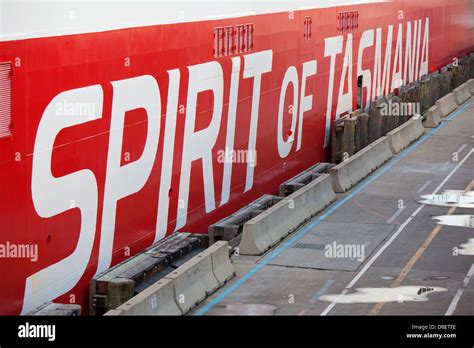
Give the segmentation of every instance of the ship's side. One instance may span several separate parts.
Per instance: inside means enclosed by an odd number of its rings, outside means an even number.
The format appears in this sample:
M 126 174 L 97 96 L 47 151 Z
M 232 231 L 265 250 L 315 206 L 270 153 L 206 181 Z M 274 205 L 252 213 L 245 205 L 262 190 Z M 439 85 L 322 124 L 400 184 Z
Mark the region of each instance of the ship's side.
M 264 194 L 277 192 L 279 184 L 318 161 L 327 161 L 330 120 L 358 106 L 358 76 L 363 76 L 362 107 L 366 107 L 373 99 L 436 69 L 474 49 L 474 28 L 469 14 L 474 8 L 471 0 L 348 1 L 338 7 L 328 1 L 277 2 L 263 1 L 227 2 L 211 10 L 206 2 L 143 2 L 63 3 L 5 2 L 0 5 L 2 19 L 6 19 L 0 39 L 0 72 L 8 70 L 0 79 L 1 123 L 8 123 L 0 139 L 0 248 L 1 264 L 0 314 L 23 314 L 46 301 L 87 304 L 89 281 L 95 274 L 125 259 L 175 230 L 206 233 L 209 225 Z M 344 12 L 353 17 L 344 25 L 337 21 Z M 46 24 L 49 14 L 59 22 Z M 223 42 L 233 32 L 231 44 Z M 89 26 L 94 20 L 102 26 Z

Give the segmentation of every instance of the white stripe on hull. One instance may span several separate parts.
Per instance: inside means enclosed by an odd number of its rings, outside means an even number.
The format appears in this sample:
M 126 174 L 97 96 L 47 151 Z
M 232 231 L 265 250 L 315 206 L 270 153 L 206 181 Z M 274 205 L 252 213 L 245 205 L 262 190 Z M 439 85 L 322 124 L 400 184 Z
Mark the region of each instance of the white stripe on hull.
M 135 27 L 223 19 L 270 13 L 351 5 L 386 2 L 387 0 L 240 0 L 221 0 L 217 1 L 203 0 L 102 0 L 98 1 L 86 0 L 52 0 L 48 1 L 22 0 L 0 0 L 0 41 L 8 41 L 25 39 L 97 32 Z

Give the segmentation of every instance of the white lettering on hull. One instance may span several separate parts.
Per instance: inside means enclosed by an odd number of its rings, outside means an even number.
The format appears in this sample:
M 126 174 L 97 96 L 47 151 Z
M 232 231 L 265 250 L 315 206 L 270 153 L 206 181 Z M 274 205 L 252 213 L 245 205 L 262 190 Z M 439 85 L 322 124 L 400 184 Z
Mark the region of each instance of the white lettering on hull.
M 267 73 L 272 70 L 273 54 L 272 49 L 260 52 L 251 54 L 244 56 L 244 70 L 243 77 L 248 78 L 253 77 L 253 89 L 250 126 L 248 146 L 248 153 L 254 153 L 256 149 L 256 144 L 258 120 L 260 101 L 261 81 L 263 73 Z M 247 163 L 246 182 L 244 192 L 248 191 L 253 187 L 254 167 L 251 163 Z
M 81 103 L 91 103 L 95 104 L 96 118 L 102 118 L 103 92 L 99 84 L 87 87 L 66 91 L 59 94 L 49 103 L 44 112 L 37 132 L 32 167 L 32 182 L 31 187 L 33 204 L 38 215 L 43 218 L 49 218 L 72 209 L 79 209 L 81 213 L 81 220 L 78 240 L 74 251 L 67 257 L 29 276 L 26 280 L 22 313 L 23 315 L 44 303 L 62 295 L 73 288 L 84 274 L 91 255 L 94 242 L 98 204 L 98 193 L 96 177 L 91 170 L 85 169 L 60 177 L 54 177 L 51 171 L 51 163 L 54 144 L 56 137 L 62 129 L 85 123 L 91 120 L 91 116 L 84 114 L 64 117 L 55 113 L 55 105 L 66 100 Z
M 168 224 L 169 203 L 171 186 L 174 151 L 174 143 L 175 139 L 179 92 L 180 74 L 179 69 L 176 69 L 168 71 L 169 81 L 167 108 L 165 123 L 165 129 L 163 151 L 163 155 L 159 193 L 156 230 L 154 242 L 161 240 L 166 235 Z
M 141 190 L 147 181 L 152 169 L 156 155 L 160 130 L 161 104 L 159 89 L 156 80 L 151 76 L 146 75 L 138 77 L 112 82 L 114 96 L 112 106 L 111 127 L 109 139 L 109 148 L 107 164 L 101 234 L 97 274 L 110 267 L 112 256 L 116 216 L 117 202 L 122 199 Z M 140 108 L 145 109 L 147 116 L 147 133 L 143 152 L 140 158 L 133 162 L 121 166 L 122 147 L 124 128 L 125 112 Z
M 27 277 L 22 313 L 26 312 L 71 290 L 83 275 L 90 261 L 96 230 L 99 197 L 96 178 L 91 170 L 82 170 L 60 177 L 53 177 L 51 165 L 54 141 L 62 129 L 102 118 L 103 93 L 101 86 L 96 85 L 63 92 L 55 96 L 44 112 L 38 128 L 33 155 L 32 184 L 33 205 L 40 217 L 49 218 L 77 207 L 82 214 L 78 242 L 71 255 Z M 163 150 L 154 241 L 162 239 L 168 231 L 169 210 L 177 208 L 176 231 L 186 226 L 191 178 L 191 166 L 199 161 L 202 167 L 205 210 L 207 214 L 216 209 L 213 157 L 218 136 L 220 131 L 224 97 L 224 74 L 220 62 L 212 61 L 188 67 L 189 74 L 183 148 L 177 207 L 170 208 L 170 194 L 175 144 L 181 75 L 179 68 L 168 71 L 169 81 L 164 134 Z M 157 157 L 162 111 L 158 82 L 150 74 L 112 82 L 113 92 L 111 122 L 107 160 L 97 274 L 111 265 L 116 225 L 117 202 L 141 191 L 149 179 Z M 324 146 L 328 146 L 331 125 L 336 67 L 341 59 L 336 56 L 344 51 L 335 113 L 337 117 L 352 109 L 354 100 L 352 85 L 359 75 L 363 76 L 363 88 L 366 92 L 365 107 L 376 97 L 389 91 L 428 72 L 429 21 L 426 17 L 422 45 L 420 49 L 422 21 L 417 20 L 406 24 L 406 46 L 403 45 L 403 24 L 399 23 L 393 63 L 391 67 L 393 25 L 388 26 L 383 66 L 382 61 L 382 28 L 370 29 L 362 33 L 357 54 L 357 76 L 353 76 L 353 34 L 346 35 L 345 46 L 343 35 L 325 38 L 324 57 L 329 59 L 328 80 L 324 135 Z M 244 192 L 250 191 L 254 185 L 262 78 L 272 71 L 273 50 L 267 50 L 231 58 L 232 64 L 225 141 L 225 154 L 233 154 L 237 120 L 240 77 L 253 80 L 247 150 L 241 150 L 254 159 L 247 161 Z M 276 147 L 281 158 L 289 157 L 291 151 L 299 151 L 302 146 L 304 113 L 315 109 L 313 94 L 306 95 L 307 82 L 317 73 L 317 59 L 302 63 L 300 76 L 296 66 L 288 66 L 281 86 L 277 121 Z M 141 158 L 121 166 L 124 121 L 126 111 L 145 108 L 148 123 L 144 148 Z M 212 117 L 207 128 L 195 131 L 198 93 L 211 90 L 213 97 Z M 230 201 L 233 159 L 223 164 L 220 207 Z M 291 127 L 286 138 L 283 128 L 284 102 L 290 83 L 293 89 L 291 119 Z M 54 114 L 65 105 L 81 106 L 86 103 L 87 107 L 76 116 Z M 364 51 L 375 45 L 374 65 L 364 69 Z M 449 205 L 445 202 L 430 204 Z M 464 203 L 471 207 L 471 201 Z M 421 197 L 430 200 L 434 197 Z
M 210 62 L 189 67 L 189 80 L 184 137 L 183 153 L 179 191 L 179 201 L 177 215 L 177 220 L 175 230 L 178 230 L 185 226 L 187 217 L 191 167 L 192 162 L 198 160 L 202 160 L 202 167 L 204 183 L 205 205 L 206 214 L 215 209 L 214 182 L 214 178 L 212 160 L 212 150 L 217 138 L 220 126 L 223 103 L 223 74 L 221 66 L 218 62 Z M 213 112 L 212 119 L 208 127 L 199 131 L 195 132 L 196 108 L 198 93 L 212 90 L 214 98 Z

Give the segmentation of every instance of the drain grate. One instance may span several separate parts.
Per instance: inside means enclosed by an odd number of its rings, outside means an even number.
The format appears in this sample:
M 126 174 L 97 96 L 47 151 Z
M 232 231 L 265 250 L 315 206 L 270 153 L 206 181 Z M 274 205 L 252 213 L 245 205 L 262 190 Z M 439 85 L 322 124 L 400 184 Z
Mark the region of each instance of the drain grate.
M 325 244 L 307 243 L 297 243 L 291 248 L 303 249 L 322 250 L 324 250 L 326 246 Z

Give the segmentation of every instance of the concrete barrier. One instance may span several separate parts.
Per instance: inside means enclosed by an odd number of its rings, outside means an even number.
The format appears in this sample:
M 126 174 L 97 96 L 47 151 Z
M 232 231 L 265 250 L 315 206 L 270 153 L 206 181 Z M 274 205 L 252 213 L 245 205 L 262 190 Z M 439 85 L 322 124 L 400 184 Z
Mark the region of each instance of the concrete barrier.
M 229 249 L 227 241 L 218 241 L 212 245 L 205 251 L 211 255 L 212 263 L 212 268 L 214 275 L 218 281 L 220 287 L 222 286 L 235 275 L 235 270 L 229 258 Z
M 176 301 L 183 314 L 187 313 L 199 303 L 203 301 L 206 297 L 214 292 L 219 287 L 219 283 L 214 275 L 212 265 L 212 257 L 210 253 L 206 252 L 202 252 L 191 259 L 177 269 L 166 276 L 166 278 L 172 280 L 174 287 L 174 293 Z
M 456 101 L 458 105 L 461 105 L 469 99 L 470 99 L 471 95 L 468 84 L 466 83 L 464 83 L 452 91 L 455 97 Z
M 438 106 L 434 105 L 425 113 L 425 120 L 422 125 L 426 128 L 436 128 L 439 124 L 441 121 L 441 117 L 442 117 L 440 108 Z
M 436 106 L 438 106 L 441 112 L 441 117 L 446 117 L 457 108 L 457 103 L 455 99 L 455 97 L 453 93 L 448 93 L 448 94 L 441 98 L 436 101 Z
M 185 314 L 235 275 L 235 270 L 230 261 L 228 243 L 224 241 L 219 241 L 214 244 L 179 267 L 115 309 L 106 313 L 106 315 L 181 315 Z
M 471 79 L 466 82 L 468 85 L 469 90 L 472 96 L 473 94 L 474 96 L 474 78 L 472 79 Z
M 321 211 L 335 200 L 336 196 L 331 185 L 331 175 L 327 174 L 321 174 L 320 176 L 259 215 L 244 224 L 241 242 L 238 248 L 240 254 L 249 255 L 260 255 L 277 243 L 307 220 Z
M 424 133 L 424 128 L 422 124 L 422 120 L 420 116 L 419 118 L 413 118 L 408 121 L 404 124 L 389 132 L 387 134 L 389 141 L 390 148 L 393 154 L 397 154 L 423 135 Z
M 112 313 L 109 315 L 182 315 L 182 312 L 177 304 L 174 293 L 174 286 L 171 279 L 163 278 L 158 281 L 115 309 L 123 313 L 116 312 L 115 314 Z
M 332 185 L 335 192 L 341 193 L 350 189 L 367 176 L 373 171 L 391 158 L 393 155 L 390 149 L 389 140 L 385 135 L 369 145 L 347 160 L 339 164 L 331 169 Z
M 141 252 L 98 274 L 90 280 L 90 300 L 89 315 L 102 315 L 107 312 L 118 307 L 155 282 L 158 278 L 157 273 L 161 275 L 171 271 L 198 253 L 204 250 L 207 242 L 203 234 L 198 235 L 184 232 L 176 232 L 153 244 Z

